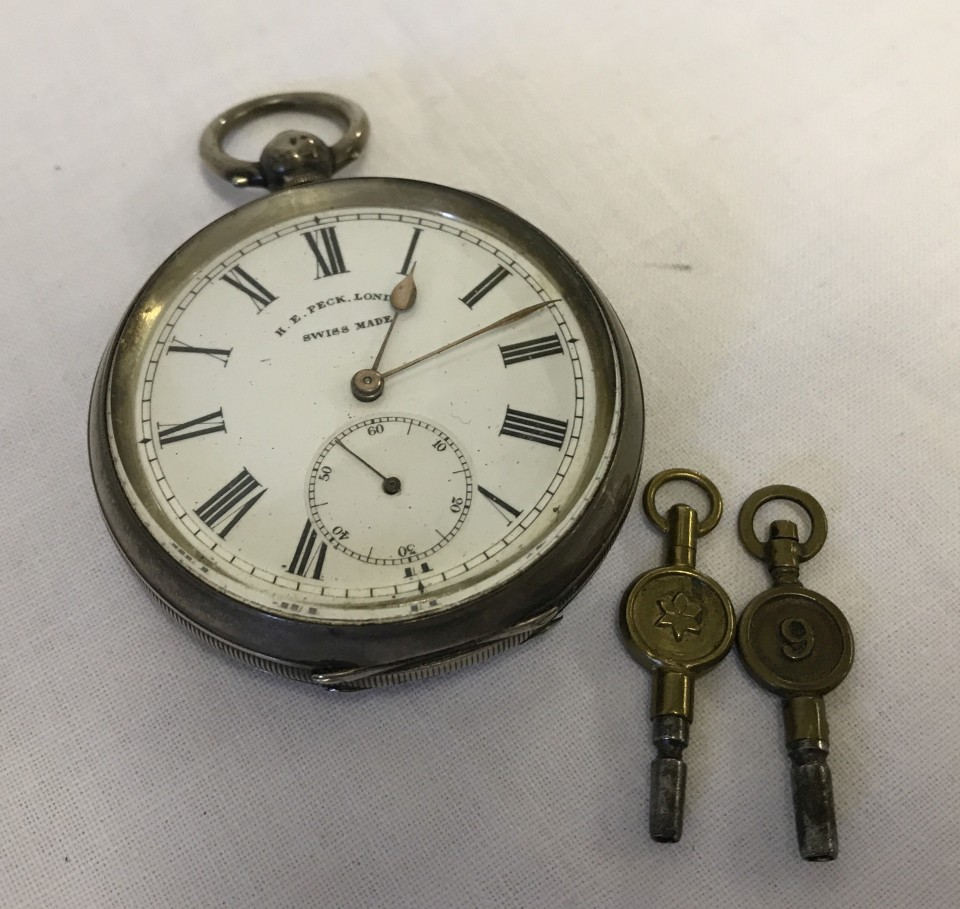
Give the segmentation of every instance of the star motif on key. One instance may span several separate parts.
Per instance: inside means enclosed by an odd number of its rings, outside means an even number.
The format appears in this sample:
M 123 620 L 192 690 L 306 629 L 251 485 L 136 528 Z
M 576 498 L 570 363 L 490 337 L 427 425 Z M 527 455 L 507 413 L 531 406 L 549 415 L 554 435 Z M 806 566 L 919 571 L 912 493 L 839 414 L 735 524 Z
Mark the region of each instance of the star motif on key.
M 672 631 L 677 642 L 682 641 L 685 633 L 700 635 L 703 611 L 702 605 L 698 602 L 690 600 L 682 590 L 670 599 L 657 600 L 657 604 L 660 610 L 660 615 L 654 624 L 658 627 L 669 627 Z

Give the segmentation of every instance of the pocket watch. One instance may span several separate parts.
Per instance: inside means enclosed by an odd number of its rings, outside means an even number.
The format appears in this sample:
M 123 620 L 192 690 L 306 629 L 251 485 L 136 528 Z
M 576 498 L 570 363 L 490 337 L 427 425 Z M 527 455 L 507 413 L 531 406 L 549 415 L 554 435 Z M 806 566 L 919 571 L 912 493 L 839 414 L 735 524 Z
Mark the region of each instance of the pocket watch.
M 370 131 L 364 111 L 346 99 L 323 93 L 287 93 L 250 100 L 221 114 L 203 132 L 199 149 L 206 164 L 236 186 L 265 187 L 270 192 L 201 229 L 166 260 L 137 294 L 108 345 L 94 383 L 89 422 L 90 461 L 98 500 L 117 546 L 149 589 L 183 624 L 214 645 L 262 669 L 332 689 L 376 687 L 467 665 L 544 631 L 589 577 L 614 539 L 636 491 L 644 432 L 641 388 L 635 357 L 614 311 L 578 265 L 541 231 L 487 198 L 444 186 L 393 178 L 329 179 L 360 154 Z M 343 125 L 345 133 L 332 147 L 304 132 L 284 131 L 267 145 L 258 163 L 233 159 L 222 147 L 227 133 L 259 116 L 289 109 L 319 114 Z

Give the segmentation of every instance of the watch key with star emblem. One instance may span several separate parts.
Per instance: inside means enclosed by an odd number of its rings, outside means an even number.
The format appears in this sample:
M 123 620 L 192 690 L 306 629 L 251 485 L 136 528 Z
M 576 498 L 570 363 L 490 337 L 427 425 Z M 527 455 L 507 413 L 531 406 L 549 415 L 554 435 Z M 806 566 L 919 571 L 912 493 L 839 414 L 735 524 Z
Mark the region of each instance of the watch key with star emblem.
M 686 774 L 683 750 L 687 747 L 693 715 L 695 677 L 716 665 L 732 648 L 735 630 L 735 616 L 729 597 L 715 581 L 696 569 L 697 539 L 713 530 L 722 515 L 722 499 L 716 486 L 702 474 L 686 469 L 669 469 L 655 475 L 644 488 L 643 503 L 645 514 L 668 538 L 668 564 L 646 572 L 634 581 L 622 599 L 621 626 L 628 650 L 639 663 L 654 673 L 652 704 L 653 740 L 657 753 L 651 767 L 649 830 L 651 838 L 659 842 L 678 842 L 682 835 Z M 665 517 L 656 510 L 656 492 L 668 481 L 685 480 L 702 488 L 710 500 L 710 510 L 703 522 L 688 504 L 673 504 Z

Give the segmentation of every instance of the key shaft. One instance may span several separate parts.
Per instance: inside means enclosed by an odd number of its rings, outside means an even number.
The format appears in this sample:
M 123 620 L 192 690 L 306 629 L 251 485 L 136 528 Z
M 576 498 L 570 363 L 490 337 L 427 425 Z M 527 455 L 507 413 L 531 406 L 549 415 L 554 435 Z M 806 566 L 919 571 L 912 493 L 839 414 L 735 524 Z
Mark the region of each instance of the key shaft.
M 665 714 L 653 717 L 653 742 L 657 750 L 657 755 L 652 762 L 651 771 L 649 829 L 651 838 L 658 842 L 674 843 L 679 841 L 682 835 L 687 769 L 682 754 L 689 741 L 689 721 L 681 716 Z
M 783 713 L 786 745 L 791 764 L 790 769 L 791 785 L 799 850 L 804 859 L 810 861 L 824 861 L 836 859 L 838 852 L 838 835 L 831 774 L 827 761 L 829 750 L 828 727 L 823 699 L 818 696 L 797 696 L 783 701 Z
M 690 726 L 693 720 L 694 688 L 695 676 L 689 672 L 659 669 L 655 672 L 651 707 L 652 727 L 652 741 L 658 753 L 651 764 L 650 808 L 649 827 L 651 838 L 658 842 L 678 842 L 682 835 L 687 769 L 682 753 L 689 743 Z

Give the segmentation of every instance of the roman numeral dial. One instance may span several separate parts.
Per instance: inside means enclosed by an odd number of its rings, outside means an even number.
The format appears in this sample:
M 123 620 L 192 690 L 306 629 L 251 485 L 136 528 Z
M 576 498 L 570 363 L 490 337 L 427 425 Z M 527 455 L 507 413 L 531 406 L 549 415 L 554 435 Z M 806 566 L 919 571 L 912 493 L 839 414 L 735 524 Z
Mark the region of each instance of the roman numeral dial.
M 277 297 L 273 294 L 259 281 L 243 268 L 239 266 L 235 266 L 222 276 L 221 280 L 245 294 L 255 306 L 258 313 L 262 312 L 267 306 L 276 301 Z
M 195 509 L 197 517 L 213 530 L 222 538 L 226 538 L 229 533 L 263 496 L 267 490 L 244 468 L 238 474 Z
M 225 366 L 227 365 L 232 349 L 200 347 L 194 346 L 180 340 L 175 337 L 167 349 L 167 354 L 176 353 L 184 353 L 205 355 L 213 358 Z
M 464 296 L 459 299 L 469 307 L 472 308 L 485 296 L 489 293 L 506 278 L 510 275 L 510 272 L 502 266 L 499 266 Z
M 499 347 L 503 361 L 505 367 L 526 361 L 550 356 L 563 354 L 563 347 L 558 336 L 555 332 L 551 335 L 513 344 L 500 345 Z
M 222 408 L 218 410 L 178 424 L 157 424 L 157 436 L 161 446 L 209 434 L 226 432 Z
M 347 272 L 335 227 L 325 227 L 318 230 L 306 232 L 303 236 L 314 255 L 316 262 L 316 278 L 319 279 Z
M 334 208 L 338 195 L 307 191 L 308 210 L 294 217 L 280 204 L 277 222 L 183 260 L 191 266 L 145 332 L 129 413 L 137 435 L 132 456 L 151 496 L 144 523 L 156 514 L 174 557 L 221 593 L 275 616 L 344 624 L 415 619 L 477 591 L 489 590 L 536 560 L 576 520 L 610 449 L 595 431 L 614 409 L 603 396 L 611 395 L 607 355 L 597 356 L 603 314 L 583 318 L 591 288 L 578 290 L 566 260 L 552 272 L 547 248 L 531 232 L 510 245 L 507 217 L 495 230 L 457 210 L 375 206 L 366 195 L 353 207 Z M 355 398 L 352 379 L 376 364 L 383 385 L 379 400 Z
M 323 568 L 327 552 L 327 544 L 323 541 L 317 546 L 318 535 L 316 530 L 308 519 L 305 523 L 292 557 L 287 568 L 290 573 L 303 577 L 307 577 L 317 580 L 321 578 Z
M 416 247 L 422 233 L 423 229 L 417 227 L 413 232 L 404 260 L 399 273 L 405 275 L 409 274 L 410 268 L 413 263 Z
M 514 409 L 508 405 L 505 417 L 499 434 L 509 436 L 557 448 L 562 448 L 568 425 L 568 421 L 561 420 Z

